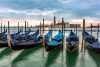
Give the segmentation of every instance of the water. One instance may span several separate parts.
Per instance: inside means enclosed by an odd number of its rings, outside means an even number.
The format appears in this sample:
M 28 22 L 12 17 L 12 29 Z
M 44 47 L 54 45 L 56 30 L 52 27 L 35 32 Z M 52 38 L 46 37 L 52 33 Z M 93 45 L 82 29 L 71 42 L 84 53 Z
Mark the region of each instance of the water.
M 96 53 L 92 51 L 85 50 L 85 53 L 81 53 L 81 48 L 80 48 L 78 53 L 76 53 L 68 54 L 66 51 L 66 46 L 65 44 L 67 43 L 64 43 L 64 49 L 63 51 L 59 50 L 57 50 L 49 52 L 44 51 L 44 47 L 36 47 L 29 49 L 14 51 L 9 48 L 0 48 L 0 67 L 100 67 L 100 54 Z M 80 44 L 79 46 L 81 47 L 82 32 L 80 31 L 78 31 L 78 35 L 80 39 Z M 68 36 L 69 32 L 70 31 L 66 31 L 65 34 L 66 38 Z M 97 35 L 95 34 L 98 32 L 93 32 L 93 34 L 96 38 Z M 57 34 L 57 30 L 56 32 L 53 32 L 53 36 Z M 17 28 L 15 31 L 13 28 L 12 33 L 16 32 Z M 100 42 L 100 39 L 99 40 Z

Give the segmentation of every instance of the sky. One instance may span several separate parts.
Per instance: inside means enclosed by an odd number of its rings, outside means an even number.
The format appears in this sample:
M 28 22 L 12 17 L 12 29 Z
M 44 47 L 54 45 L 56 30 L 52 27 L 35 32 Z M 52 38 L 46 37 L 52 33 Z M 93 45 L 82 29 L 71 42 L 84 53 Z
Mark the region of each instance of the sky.
M 12 25 L 16 25 L 18 21 L 23 25 L 24 21 L 27 20 L 27 22 L 31 22 L 28 24 L 33 25 L 37 25 L 41 22 L 40 21 L 42 22 L 43 17 L 45 19 L 45 23 L 47 24 L 52 22 L 54 14 L 56 16 L 57 20 L 57 21 L 61 21 L 62 16 L 66 22 L 69 21 L 71 23 L 82 23 L 82 19 L 86 19 L 87 24 L 88 23 L 92 23 L 91 22 L 95 24 L 95 23 L 99 22 L 100 16 L 100 0 L 0 0 L 0 22 L 3 22 L 3 24 L 7 24 L 8 19 L 9 20 L 11 24 Z

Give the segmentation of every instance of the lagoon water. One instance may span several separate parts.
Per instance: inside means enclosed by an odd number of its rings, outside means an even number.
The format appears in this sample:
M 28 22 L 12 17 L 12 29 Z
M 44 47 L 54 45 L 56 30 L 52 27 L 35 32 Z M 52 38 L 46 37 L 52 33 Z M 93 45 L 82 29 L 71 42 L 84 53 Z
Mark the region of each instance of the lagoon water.
M 66 51 L 66 43 L 64 40 L 64 49 L 63 51 L 59 50 L 52 51 L 50 52 L 46 52 L 44 49 L 44 47 L 35 47 L 30 49 L 26 49 L 20 50 L 15 51 L 8 47 L 9 48 L 0 48 L 0 67 L 100 67 L 100 54 L 96 53 L 92 51 L 85 50 L 85 53 L 81 53 L 81 49 L 80 47 L 78 53 L 72 53 L 68 54 Z M 78 31 L 78 35 L 80 39 L 80 45 L 79 45 L 81 48 L 82 32 L 83 31 Z M 13 33 L 17 31 L 17 29 L 11 29 L 11 33 Z M 69 31 L 65 31 L 65 37 L 67 37 L 69 33 Z M 97 33 L 98 32 L 94 31 L 93 34 L 96 38 L 97 37 Z M 53 31 L 53 36 L 57 34 L 57 31 Z M 95 28 L 94 28 L 94 30 L 98 30 Z M 68 28 L 65 29 L 68 30 Z M 89 33 L 91 32 L 89 31 L 88 31 Z M 100 37 L 99 40 L 100 42 Z M 33 28 L 32 30 L 34 30 Z M 66 41 L 66 38 L 65 39 Z

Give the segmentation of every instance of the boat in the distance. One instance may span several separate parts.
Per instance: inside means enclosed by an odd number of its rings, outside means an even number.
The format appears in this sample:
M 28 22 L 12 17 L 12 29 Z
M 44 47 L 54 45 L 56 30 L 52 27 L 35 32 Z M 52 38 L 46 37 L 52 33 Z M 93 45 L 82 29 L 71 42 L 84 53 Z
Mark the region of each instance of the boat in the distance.
M 73 52 L 78 50 L 79 44 L 79 37 L 71 30 L 69 35 L 67 39 L 66 37 L 67 45 L 66 43 L 67 47 L 67 51 L 72 53 Z
M 51 38 L 53 39 L 49 42 L 45 44 L 45 47 L 46 51 L 50 51 L 57 48 L 59 49 L 60 47 L 62 50 L 63 44 L 62 46 L 63 34 L 61 31 L 62 30 L 59 30 L 57 35 L 54 36 L 54 38 Z

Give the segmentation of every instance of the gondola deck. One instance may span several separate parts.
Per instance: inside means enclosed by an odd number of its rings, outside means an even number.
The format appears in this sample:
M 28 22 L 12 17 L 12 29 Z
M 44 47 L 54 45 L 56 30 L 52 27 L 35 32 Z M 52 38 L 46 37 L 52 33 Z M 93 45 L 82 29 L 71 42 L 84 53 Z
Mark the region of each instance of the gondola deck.
M 8 39 L 9 40 L 9 45 L 13 50 L 27 49 L 27 48 L 32 48 L 33 47 L 39 46 L 39 44 L 42 44 L 44 41 L 48 41 L 51 36 L 52 32 L 51 30 L 46 35 L 44 35 L 44 37 L 41 37 L 37 35 L 37 37 L 35 36 L 36 37 L 35 40 L 34 39 L 31 39 L 31 40 L 26 40 L 26 41 L 22 42 L 21 41 L 17 41 L 10 38 Z M 38 33 L 39 34 L 39 33 Z M 41 46 L 42 46 L 42 45 Z
M 89 32 L 85 32 L 85 35 L 86 47 L 88 50 L 94 50 L 92 51 L 100 53 L 100 44 L 96 38 L 88 33 Z
M 50 51 L 56 49 L 61 49 L 59 48 L 63 49 L 62 41 L 63 39 L 63 35 L 61 31 L 59 30 L 57 35 L 54 36 L 54 38 L 51 38 L 53 39 L 49 42 L 45 44 L 45 49 L 46 51 Z
M 67 45 L 66 43 L 67 49 L 66 47 L 67 51 L 67 52 L 74 53 L 72 52 L 78 51 L 79 45 L 79 39 L 72 30 L 71 30 L 69 35 L 66 41 L 67 41 Z

